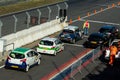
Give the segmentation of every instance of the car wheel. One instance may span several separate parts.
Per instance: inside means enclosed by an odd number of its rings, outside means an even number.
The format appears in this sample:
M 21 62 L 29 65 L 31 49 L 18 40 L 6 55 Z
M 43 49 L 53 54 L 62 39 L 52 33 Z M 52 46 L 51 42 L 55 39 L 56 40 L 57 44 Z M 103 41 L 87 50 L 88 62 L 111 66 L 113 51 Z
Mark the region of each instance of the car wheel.
M 55 50 L 54 52 L 54 56 L 56 56 L 57 52 Z
M 5 69 L 9 69 L 9 67 L 5 65 L 4 67 Z
M 83 37 L 85 36 L 81 35 L 81 39 L 85 38 Z
M 100 50 L 102 50 L 104 45 L 100 45 Z
M 73 45 L 76 41 L 74 38 L 72 41 Z
M 64 50 L 64 46 L 63 45 L 61 50 L 63 51 Z
M 28 72 L 29 70 L 29 65 L 27 65 L 25 71 Z
M 41 60 L 39 58 L 37 64 L 39 65 L 41 62 Z

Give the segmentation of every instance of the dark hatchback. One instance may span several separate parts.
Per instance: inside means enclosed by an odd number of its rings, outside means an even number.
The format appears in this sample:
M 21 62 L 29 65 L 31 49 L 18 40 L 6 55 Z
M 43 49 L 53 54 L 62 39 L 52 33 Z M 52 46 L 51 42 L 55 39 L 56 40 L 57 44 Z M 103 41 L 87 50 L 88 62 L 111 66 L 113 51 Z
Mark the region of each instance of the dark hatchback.
M 109 41 L 107 37 L 107 36 L 102 33 L 91 33 L 93 34 L 89 34 L 91 35 L 89 36 L 87 41 L 83 44 L 85 46 L 83 47 L 91 48 L 95 48 L 99 46 L 102 48 L 103 47 L 108 45 Z
M 116 26 L 110 25 L 106 25 L 102 26 L 99 30 L 99 32 L 104 34 L 107 35 L 108 38 L 113 40 L 114 39 L 115 39 L 118 33 L 118 28 L 117 30 Z
M 74 43 L 79 40 L 82 39 L 83 39 L 83 33 L 79 28 L 78 26 L 74 26 L 70 25 L 70 26 L 65 27 L 59 35 L 59 39 L 62 41 L 67 42 Z

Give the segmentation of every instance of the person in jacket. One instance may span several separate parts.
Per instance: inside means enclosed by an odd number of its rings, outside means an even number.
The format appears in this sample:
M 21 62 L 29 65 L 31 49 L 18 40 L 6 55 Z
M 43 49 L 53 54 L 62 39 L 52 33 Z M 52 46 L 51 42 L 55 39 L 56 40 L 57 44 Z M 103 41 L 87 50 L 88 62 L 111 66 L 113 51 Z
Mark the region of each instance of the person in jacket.
M 88 20 L 86 20 L 83 25 L 84 34 L 87 35 L 88 35 L 88 30 L 90 26 L 90 22 L 89 24 Z
M 118 50 L 116 46 L 115 45 L 111 45 L 113 46 L 110 46 L 110 57 L 109 64 L 112 65 L 113 65 L 114 61 L 115 61 L 115 57 Z
M 120 50 L 120 41 L 118 41 L 118 48 L 117 46 L 119 52 Z

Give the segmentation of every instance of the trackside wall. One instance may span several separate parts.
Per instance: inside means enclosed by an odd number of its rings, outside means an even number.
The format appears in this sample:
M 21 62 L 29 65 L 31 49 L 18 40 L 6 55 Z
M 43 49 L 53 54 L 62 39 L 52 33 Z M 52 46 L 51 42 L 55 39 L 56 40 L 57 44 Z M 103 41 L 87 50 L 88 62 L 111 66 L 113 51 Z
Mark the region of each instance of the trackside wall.
M 61 23 L 59 23 L 59 19 L 55 19 L 57 20 L 53 20 L 49 22 L 44 23 L 40 25 L 35 26 L 28 29 L 23 30 L 16 33 L 15 33 L 2 37 L 3 40 L 6 40 L 6 45 L 9 44 L 15 43 L 14 44 L 14 48 L 20 47 L 24 45 L 28 44 L 44 37 L 59 31 L 63 29 L 65 25 L 66 26 L 69 25 L 65 22 Z M 6 52 L 7 51 L 13 49 L 13 45 L 9 45 L 5 47 Z

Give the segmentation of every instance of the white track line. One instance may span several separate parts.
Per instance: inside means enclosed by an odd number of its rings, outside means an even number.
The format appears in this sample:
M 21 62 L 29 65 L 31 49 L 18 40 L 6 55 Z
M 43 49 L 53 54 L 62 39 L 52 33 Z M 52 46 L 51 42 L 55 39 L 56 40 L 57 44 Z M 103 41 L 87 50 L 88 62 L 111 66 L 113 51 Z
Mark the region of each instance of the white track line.
M 74 44 L 64 43 L 67 45 L 79 47 L 83 47 L 83 45 Z
M 96 13 L 92 13 L 88 16 L 81 17 L 81 20 L 79 21 L 86 21 L 83 19 L 97 14 L 107 10 L 112 8 L 111 6 L 110 8 L 106 8 L 101 11 L 97 11 Z M 100 21 L 88 20 L 90 22 L 100 23 L 109 24 L 116 25 L 120 25 L 120 24 L 116 23 L 106 22 Z M 77 22 L 79 20 L 75 19 L 77 20 L 73 20 L 73 22 Z M 120 6 L 114 6 L 119 8 L 120 8 Z
M 2 65 L 1 67 L 0 65 L 0 69 L 4 67 L 6 65 Z
M 120 25 L 120 24 L 116 23 L 106 22 L 100 21 L 88 20 L 89 22 L 100 23 L 113 25 Z M 84 21 L 86 20 L 82 20 L 80 21 Z

